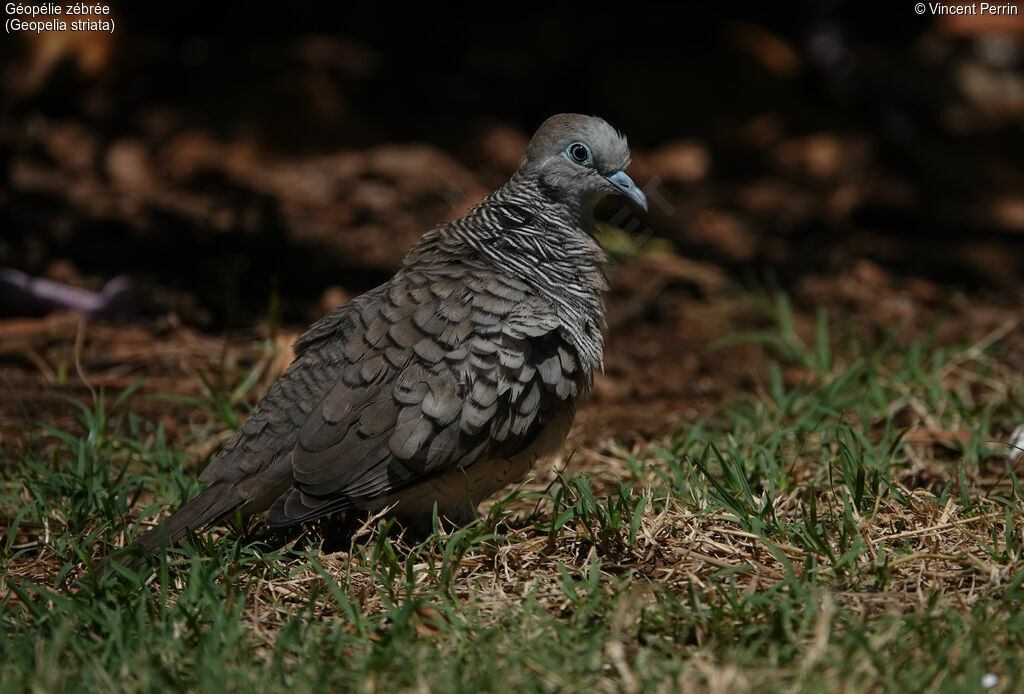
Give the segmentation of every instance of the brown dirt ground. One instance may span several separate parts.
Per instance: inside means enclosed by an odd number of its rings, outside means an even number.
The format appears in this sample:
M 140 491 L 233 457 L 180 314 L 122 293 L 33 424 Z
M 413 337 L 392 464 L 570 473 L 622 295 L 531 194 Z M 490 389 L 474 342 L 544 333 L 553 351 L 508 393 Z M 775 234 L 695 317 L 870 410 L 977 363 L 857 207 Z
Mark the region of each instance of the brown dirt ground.
M 605 372 L 596 376 L 593 394 L 580 409 L 568 446 L 598 452 L 613 441 L 627 447 L 669 435 L 702 417 L 712 416 L 723 400 L 761 388 L 767 354 L 762 346 L 748 343 L 719 347 L 716 343 L 736 333 L 767 326 L 768 319 L 745 293 L 729 286 L 720 270 L 671 255 L 648 255 L 612 267 Z M 73 412 L 65 396 L 87 402 L 102 388 L 111 397 L 143 378 L 146 382 L 129 401 L 131 409 L 164 426 L 173 442 L 206 423 L 204 413 L 151 396 L 203 395 L 202 371 L 216 388 L 229 392 L 254 368 L 261 374 L 248 400 L 264 390 L 290 361 L 290 344 L 302 328 L 289 325 L 271 341 L 265 320 L 251 330 L 215 336 L 182 324 L 173 314 L 116 323 L 88 320 L 67 312 L 35 318 L 0 319 L 0 366 L 7 382 L 0 403 L 0 432 L 9 454 L 18 450 L 36 432 L 39 421 L 69 428 Z M 826 307 L 834 322 L 853 325 L 868 338 L 899 325 L 899 341 L 905 344 L 938 325 L 938 344 L 970 344 L 998 332 L 1010 365 L 1024 371 L 1024 331 L 1019 330 L 1023 305 L 960 294 L 923 280 L 898 280 L 868 261 L 861 261 L 848 272 L 832 278 L 808 277 L 794 291 L 798 331 L 810 341 L 815 307 Z M 785 372 L 792 381 L 801 378 L 797 369 Z

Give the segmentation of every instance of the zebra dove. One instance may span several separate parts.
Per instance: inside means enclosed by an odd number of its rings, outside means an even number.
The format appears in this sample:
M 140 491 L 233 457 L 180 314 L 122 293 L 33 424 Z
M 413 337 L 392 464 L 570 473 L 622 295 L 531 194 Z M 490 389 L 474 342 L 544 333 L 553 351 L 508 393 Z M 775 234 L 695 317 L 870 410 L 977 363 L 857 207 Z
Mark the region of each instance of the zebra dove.
M 463 216 L 430 230 L 411 250 L 391 280 L 329 312 L 296 341 L 294 361 L 199 478 L 210 486 L 134 544 L 150 552 L 239 510 L 245 515 L 266 511 L 266 523 L 273 527 L 294 525 L 345 510 L 378 510 L 392 506 L 395 514 L 416 524 L 430 520 L 435 504 L 439 515 L 455 522 L 471 520 L 478 502 L 527 474 L 536 461 L 560 448 L 573 418 L 577 398 L 591 387 L 593 370 L 602 366 L 604 254 L 594 237 L 593 206 L 607 194 L 619 194 L 646 211 L 646 198 L 624 171 L 630 160 L 626 139 L 600 118 L 565 113 L 551 117 L 537 130 L 510 180 Z

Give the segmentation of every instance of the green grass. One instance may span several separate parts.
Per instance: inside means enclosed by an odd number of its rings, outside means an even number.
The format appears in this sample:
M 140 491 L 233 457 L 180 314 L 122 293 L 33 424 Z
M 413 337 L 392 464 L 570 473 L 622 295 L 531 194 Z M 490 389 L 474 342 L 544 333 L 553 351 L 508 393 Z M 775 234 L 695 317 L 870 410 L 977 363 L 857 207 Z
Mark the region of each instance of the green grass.
M 762 342 L 777 355 L 759 390 L 724 404 L 701 424 L 617 458 L 618 484 L 602 486 L 601 461 L 590 461 L 587 475 L 519 488 L 466 529 L 437 528 L 428 539 L 412 543 L 381 518 L 367 524 L 344 551 L 324 554 L 314 541 L 274 548 L 236 533 L 191 538 L 154 565 L 155 571 L 68 588 L 92 558 L 140 534 L 139 519 L 150 520 L 196 492 L 194 450 L 208 451 L 213 429 L 170 448 L 161 428 L 125 412 L 125 398 L 78 406 L 78 430 L 41 429 L 33 446 L 3 466 L 1 551 L 4 637 L 0 644 L 0 690 L 7 691 L 571 691 L 981 691 L 985 675 L 999 678 L 992 692 L 1024 689 L 1024 523 L 1018 468 L 1021 457 L 1003 443 L 1024 419 L 1024 380 L 1003 365 L 1000 343 L 940 348 L 927 338 L 906 346 L 891 338 L 868 343 L 834 331 L 822 313 L 811 335 L 799 336 L 789 304 L 781 296 L 768 306 L 773 328 L 739 337 Z M 245 409 L 243 397 L 219 397 L 212 388 L 203 403 L 228 428 Z

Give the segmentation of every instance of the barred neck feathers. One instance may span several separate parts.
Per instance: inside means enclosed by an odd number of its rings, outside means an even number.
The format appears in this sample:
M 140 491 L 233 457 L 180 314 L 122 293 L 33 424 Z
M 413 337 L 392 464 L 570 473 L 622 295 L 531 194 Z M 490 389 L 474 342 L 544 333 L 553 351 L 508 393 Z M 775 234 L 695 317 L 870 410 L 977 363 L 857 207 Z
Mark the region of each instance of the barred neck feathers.
M 608 288 L 602 268 L 607 256 L 594 239 L 592 222 L 584 229 L 589 213 L 569 203 L 554 200 L 542 185 L 516 173 L 506 184 L 460 218 L 448 222 L 427 233 L 409 254 L 404 263 L 405 268 L 423 270 L 436 263 L 457 262 L 511 276 L 531 286 L 538 296 L 550 302 L 559 316 L 563 332 L 587 367 L 588 382 L 591 369 L 602 367 L 604 311 L 603 292 Z
M 533 135 L 511 180 L 461 218 L 445 224 L 426 235 L 407 257 L 406 268 L 442 272 L 447 262 L 512 276 L 530 286 L 539 299 L 546 300 L 554 310 L 566 338 L 575 348 L 588 373 L 602 364 L 603 291 L 607 288 L 602 269 L 605 255 L 594 239 L 593 206 L 605 195 L 620 195 L 646 211 L 646 197 L 625 172 L 631 158 L 625 137 L 600 118 L 576 114 L 558 114 L 547 119 Z

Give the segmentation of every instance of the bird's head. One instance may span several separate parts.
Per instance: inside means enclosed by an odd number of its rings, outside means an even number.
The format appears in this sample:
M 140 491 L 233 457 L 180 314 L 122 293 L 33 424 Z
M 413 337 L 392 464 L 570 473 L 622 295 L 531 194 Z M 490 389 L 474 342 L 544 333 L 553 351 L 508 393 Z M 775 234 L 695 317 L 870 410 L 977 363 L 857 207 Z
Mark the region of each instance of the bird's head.
M 519 165 L 519 173 L 536 178 L 540 184 L 556 193 L 560 199 L 575 201 L 589 214 L 600 199 L 607 195 L 621 195 L 643 210 L 647 209 L 646 196 L 625 172 L 630 160 L 629 148 L 625 137 L 601 118 L 577 114 L 560 114 L 548 118 L 539 128 L 530 141 Z

